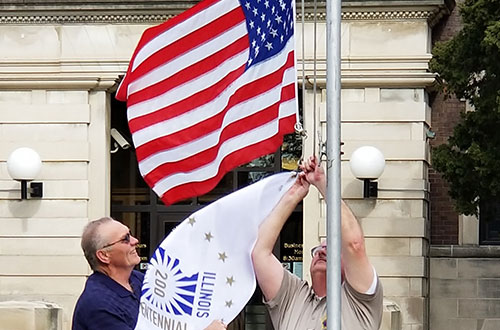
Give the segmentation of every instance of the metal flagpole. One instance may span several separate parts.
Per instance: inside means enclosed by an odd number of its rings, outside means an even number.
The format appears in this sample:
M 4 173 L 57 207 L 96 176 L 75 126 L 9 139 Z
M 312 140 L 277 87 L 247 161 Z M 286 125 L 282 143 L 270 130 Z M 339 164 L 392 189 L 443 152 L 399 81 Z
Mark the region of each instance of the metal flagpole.
M 341 213 L 341 192 L 340 171 L 341 167 L 340 150 L 340 127 L 341 121 L 340 117 L 341 97 L 341 53 L 340 49 L 341 29 L 341 0 L 327 0 L 326 16 L 327 40 L 326 50 L 327 62 L 326 76 L 327 102 L 327 187 L 327 243 L 328 247 L 327 262 L 327 328 L 331 330 L 341 330 L 341 262 L 340 258 L 341 246 L 341 229 L 340 225 Z

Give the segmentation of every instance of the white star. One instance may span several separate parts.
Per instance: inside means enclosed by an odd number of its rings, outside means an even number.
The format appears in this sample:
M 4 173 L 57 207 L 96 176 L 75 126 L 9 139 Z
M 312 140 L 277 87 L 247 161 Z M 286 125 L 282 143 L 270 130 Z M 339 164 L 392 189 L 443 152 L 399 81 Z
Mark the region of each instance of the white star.
M 268 50 L 269 52 L 272 48 L 273 50 L 273 47 L 271 43 L 269 42 L 267 42 L 265 46 Z
M 222 260 L 222 262 L 225 262 L 225 259 L 227 259 L 227 254 L 226 256 L 225 252 L 221 253 L 217 253 L 219 254 L 219 260 Z
M 254 24 L 256 24 L 251 20 L 249 24 L 249 25 L 252 30 L 254 28 Z
M 257 29 L 257 35 L 260 35 L 261 29 L 260 25 Z
M 265 14 L 264 12 L 261 16 L 261 19 L 263 23 L 265 20 Z
M 265 41 L 266 35 L 264 32 L 261 36 L 261 41 Z
M 256 40 L 253 40 L 252 43 L 252 47 L 255 47 L 256 45 Z
M 250 58 L 247 62 L 248 66 L 250 66 L 253 60 Z
M 271 20 L 268 20 L 267 23 L 267 27 L 268 29 L 271 25 Z
M 269 8 L 269 1 L 267 0 L 264 2 L 265 7 L 268 8 Z
M 283 35 L 281 35 L 280 38 L 281 43 L 283 43 L 284 39 Z
M 271 9 L 271 13 L 274 14 L 275 12 L 275 7 L 274 5 Z
M 227 277 L 226 280 L 226 284 L 230 285 L 228 286 L 232 286 L 232 285 L 235 281 L 233 276 L 229 277 Z
M 271 27 L 270 34 L 274 37 L 276 37 L 278 34 L 276 29 L 272 29 Z
M 253 11 L 254 16 L 257 16 L 258 14 L 258 9 L 256 8 L 254 8 Z
M 210 242 L 213 237 L 211 233 L 209 232 L 207 233 L 205 233 L 205 240 L 209 241 Z
M 282 23 L 282 19 L 281 16 L 277 15 L 276 15 L 275 19 L 278 24 L 281 23 Z
M 248 10 L 250 10 L 251 6 L 249 2 L 247 2 L 246 1 L 245 6 L 247 9 Z
M 256 46 L 255 49 L 255 56 L 256 58 L 259 52 L 259 46 Z

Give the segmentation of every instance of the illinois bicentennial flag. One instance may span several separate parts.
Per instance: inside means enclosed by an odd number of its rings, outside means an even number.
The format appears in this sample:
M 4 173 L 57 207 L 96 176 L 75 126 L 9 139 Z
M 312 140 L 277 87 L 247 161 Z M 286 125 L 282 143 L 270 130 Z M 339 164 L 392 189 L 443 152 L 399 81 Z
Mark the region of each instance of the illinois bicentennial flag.
M 256 282 L 251 257 L 251 252 L 257 238 L 259 225 L 271 211 L 295 180 L 291 173 L 279 173 L 258 182 L 224 197 L 191 215 L 169 234 L 153 254 L 143 284 L 139 315 L 136 330 L 202 330 L 214 320 L 218 319 L 228 323 L 243 309 L 255 290 Z

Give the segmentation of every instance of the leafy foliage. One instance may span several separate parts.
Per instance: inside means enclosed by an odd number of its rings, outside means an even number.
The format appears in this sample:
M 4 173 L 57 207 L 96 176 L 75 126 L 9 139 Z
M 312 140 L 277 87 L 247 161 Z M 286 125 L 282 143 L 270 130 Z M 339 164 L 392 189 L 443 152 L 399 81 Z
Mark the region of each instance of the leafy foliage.
M 480 199 L 487 200 L 500 197 L 500 0 L 465 0 L 460 9 L 463 21 L 463 29 L 452 39 L 446 42 L 437 44 L 434 48 L 431 69 L 439 74 L 443 81 L 441 86 L 446 95 L 455 95 L 459 98 L 465 98 L 474 107 L 474 111 L 464 113 L 459 124 L 455 128 L 447 143 L 434 148 L 432 156 L 433 166 L 450 183 L 450 195 L 455 200 L 457 211 L 466 214 L 477 214 Z

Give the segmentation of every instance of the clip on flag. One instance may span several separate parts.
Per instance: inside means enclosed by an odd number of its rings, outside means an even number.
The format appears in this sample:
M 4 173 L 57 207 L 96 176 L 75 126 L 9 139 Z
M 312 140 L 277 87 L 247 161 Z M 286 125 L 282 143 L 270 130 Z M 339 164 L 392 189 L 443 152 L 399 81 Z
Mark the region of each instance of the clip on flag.
M 136 151 L 140 171 L 146 182 L 167 205 L 186 198 L 202 195 L 212 190 L 227 172 L 260 156 L 275 152 L 282 143 L 283 135 L 293 132 L 297 112 L 294 32 L 295 4 L 293 0 L 204 0 L 188 10 L 160 25 L 146 29 L 132 57 L 127 72 L 118 89 L 116 99 L 127 101 L 129 126 Z

